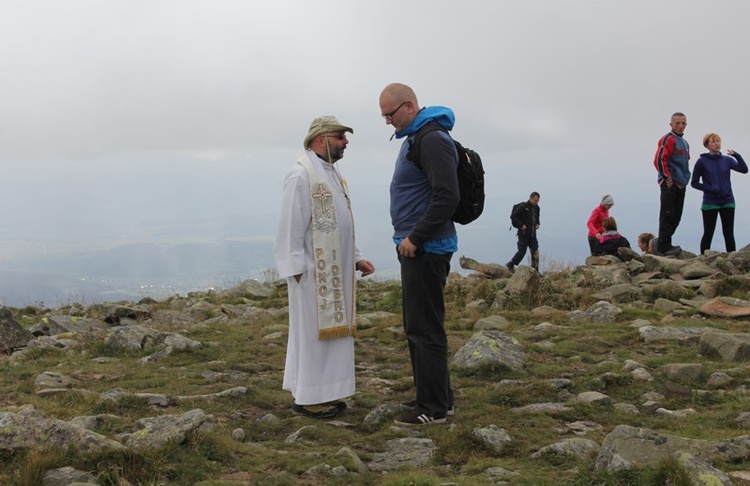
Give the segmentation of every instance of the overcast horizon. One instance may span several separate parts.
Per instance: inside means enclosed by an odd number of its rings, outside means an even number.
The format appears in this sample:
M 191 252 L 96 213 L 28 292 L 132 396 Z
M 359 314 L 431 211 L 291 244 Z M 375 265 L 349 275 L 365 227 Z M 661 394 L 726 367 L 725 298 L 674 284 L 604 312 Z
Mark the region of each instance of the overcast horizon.
M 135 242 L 174 245 L 194 242 L 273 241 L 283 178 L 300 152 L 311 119 L 332 113 L 355 130 L 340 166 L 352 193 L 359 247 L 382 273 L 397 269 L 392 243 L 387 192 L 399 143 L 381 117 L 377 100 L 384 85 L 397 81 L 412 85 L 422 106 L 445 105 L 456 111 L 455 138 L 481 154 L 487 174 L 487 202 L 484 215 L 474 224 L 459 228 L 459 254 L 485 262 L 506 263 L 515 250 L 515 232 L 508 231 L 510 207 L 534 191 L 541 192 L 540 252 L 549 261 L 580 265 L 588 254 L 585 220 L 604 194 L 614 195 L 613 214 L 633 247 L 640 231 L 657 232 L 659 196 L 653 159 L 658 139 L 669 131 L 669 115 L 678 110 L 688 115 L 685 137 L 691 145 L 691 169 L 701 153 L 704 133 L 719 132 L 724 146 L 750 158 L 744 53 L 750 34 L 736 24 L 750 14 L 750 3 L 734 0 L 710 4 L 700 1 L 626 2 L 545 0 L 530 2 L 383 1 L 355 3 L 339 1 L 218 2 L 163 0 L 148 1 L 76 0 L 62 2 L 9 0 L 0 5 L 0 51 L 4 71 L 0 101 L 0 147 L 4 184 L 0 202 L 0 272 L 12 261 L 75 252 L 96 252 Z M 697 253 L 701 232 L 700 193 L 690 188 L 674 243 Z M 738 249 L 750 243 L 750 178 L 734 172 L 732 178 L 737 205 L 735 228 Z M 270 262 L 247 261 L 247 275 Z M 711 248 L 725 249 L 719 227 Z

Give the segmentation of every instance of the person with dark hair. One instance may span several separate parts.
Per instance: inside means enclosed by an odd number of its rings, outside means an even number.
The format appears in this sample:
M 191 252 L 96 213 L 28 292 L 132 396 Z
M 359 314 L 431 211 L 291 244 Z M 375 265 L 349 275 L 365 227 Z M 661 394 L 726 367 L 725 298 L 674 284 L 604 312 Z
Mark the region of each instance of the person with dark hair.
M 604 231 L 597 243 L 595 251 L 595 255 L 609 255 L 618 256 L 618 249 L 622 247 L 630 248 L 629 241 L 624 237 L 618 233 L 616 221 L 614 217 L 608 217 L 603 222 L 603 227 Z
M 596 244 L 604 231 L 602 223 L 609 215 L 609 211 L 614 205 L 614 201 L 611 195 L 605 195 L 598 206 L 593 210 L 587 222 L 588 232 L 588 241 L 591 254 L 594 255 L 595 253 Z
M 535 270 L 539 271 L 539 258 L 537 232 L 540 226 L 540 210 L 539 205 L 540 195 L 537 191 L 530 194 L 529 200 L 520 205 L 513 213 L 511 217 L 514 227 L 518 228 L 517 235 L 517 251 L 510 261 L 506 265 L 511 272 L 514 272 L 516 266 L 520 264 L 524 257 L 528 248 L 531 252 L 532 266 Z
M 690 181 L 689 158 L 689 144 L 683 137 L 687 123 L 685 114 L 677 112 L 671 116 L 670 123 L 671 131 L 660 138 L 654 160 L 654 164 L 658 174 L 657 180 L 660 187 L 660 205 L 657 255 L 677 256 L 683 250 L 678 246 L 672 245 L 672 238 L 680 222 L 683 211 L 686 187 Z
M 691 183 L 692 187 L 703 192 L 703 196 L 701 210 L 704 230 L 700 243 L 701 254 L 710 248 L 717 221 L 717 217 L 721 217 L 722 231 L 725 242 L 726 252 L 736 251 L 734 232 L 735 200 L 733 194 L 730 177 L 732 170 L 742 173 L 748 173 L 748 167 L 741 155 L 733 150 L 727 150 L 727 155 L 721 155 L 721 137 L 715 133 L 709 133 L 704 136 L 702 145 L 710 151 L 701 155 L 695 165 Z

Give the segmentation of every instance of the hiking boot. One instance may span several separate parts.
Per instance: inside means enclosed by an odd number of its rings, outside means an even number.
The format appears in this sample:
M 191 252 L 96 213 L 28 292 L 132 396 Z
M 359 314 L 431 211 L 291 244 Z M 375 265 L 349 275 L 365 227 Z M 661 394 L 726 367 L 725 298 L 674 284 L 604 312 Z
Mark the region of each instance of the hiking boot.
M 509 273 L 514 273 L 515 269 L 515 266 L 513 262 L 511 261 L 509 261 L 506 265 L 507 269 L 511 272 Z
M 407 402 L 402 402 L 401 405 L 408 408 L 414 408 L 417 406 L 416 402 L 416 398 L 415 400 L 405 401 Z M 455 413 L 455 406 L 451 405 L 447 411 L 446 414 L 448 416 L 453 416 Z
M 679 246 L 671 246 L 668 250 L 662 253 L 663 256 L 678 256 L 682 251 L 681 247 Z
M 446 422 L 446 415 L 444 414 L 441 416 L 424 411 L 418 408 L 414 408 L 397 419 L 395 423 L 408 426 L 434 424 L 441 424 Z
M 339 414 L 342 410 L 339 406 L 327 404 L 307 405 L 299 405 L 294 402 L 292 409 L 294 413 L 314 418 L 321 418 L 325 419 L 332 418 Z

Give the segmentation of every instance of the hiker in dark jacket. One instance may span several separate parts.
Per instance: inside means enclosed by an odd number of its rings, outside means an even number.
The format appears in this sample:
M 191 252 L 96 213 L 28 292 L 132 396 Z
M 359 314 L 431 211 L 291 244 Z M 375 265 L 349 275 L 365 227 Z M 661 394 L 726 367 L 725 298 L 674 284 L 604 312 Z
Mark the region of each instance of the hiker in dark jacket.
M 540 224 L 540 211 L 539 204 L 540 194 L 537 192 L 532 192 L 528 201 L 522 204 L 515 210 L 511 216 L 513 226 L 518 228 L 517 234 L 518 240 L 517 244 L 518 250 L 512 258 L 506 265 L 509 270 L 513 272 L 516 266 L 520 264 L 526 253 L 527 249 L 531 250 L 532 266 L 535 270 L 539 271 L 539 261 L 538 242 L 536 234 Z
M 458 239 L 455 226 L 451 219 L 460 201 L 457 171 L 458 157 L 456 147 L 447 131 L 452 129 L 455 121 L 453 111 L 446 107 L 432 106 L 420 108 L 413 89 L 401 83 L 391 83 L 382 91 L 379 101 L 382 118 L 395 129 L 395 137 L 403 141 L 397 157 L 390 189 L 391 201 L 390 211 L 394 232 L 393 237 L 401 270 L 402 311 L 404 332 L 407 340 L 417 398 L 404 404 L 411 409 L 396 419 L 397 424 L 410 426 L 446 422 L 448 416 L 454 413 L 454 397 L 450 382 L 448 363 L 448 342 L 445 326 L 445 310 L 444 291 L 453 253 L 457 251 Z M 406 156 L 420 129 L 433 122 L 445 129 L 430 131 L 422 136 L 419 149 L 420 168 Z
M 601 236 L 596 246 L 595 253 L 597 255 L 609 255 L 618 256 L 618 249 L 622 247 L 630 248 L 629 241 L 624 237 L 618 233 L 616 221 L 614 217 L 609 217 L 603 220 L 604 233 Z

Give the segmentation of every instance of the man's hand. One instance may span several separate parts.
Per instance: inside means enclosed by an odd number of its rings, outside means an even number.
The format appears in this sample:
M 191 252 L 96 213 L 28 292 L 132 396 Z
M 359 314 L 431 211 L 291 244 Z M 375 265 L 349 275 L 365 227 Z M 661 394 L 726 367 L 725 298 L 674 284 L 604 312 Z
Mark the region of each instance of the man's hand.
M 406 237 L 400 243 L 397 248 L 399 255 L 406 257 L 412 258 L 416 256 L 416 252 L 418 248 L 410 241 L 408 237 Z
M 370 261 L 366 260 L 361 260 L 355 264 L 356 270 L 360 271 L 362 277 L 364 277 L 373 273 L 374 273 L 375 269 L 374 265 Z
M 520 231 L 524 231 L 528 228 L 527 227 L 524 223 L 520 229 L 522 230 Z

